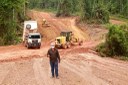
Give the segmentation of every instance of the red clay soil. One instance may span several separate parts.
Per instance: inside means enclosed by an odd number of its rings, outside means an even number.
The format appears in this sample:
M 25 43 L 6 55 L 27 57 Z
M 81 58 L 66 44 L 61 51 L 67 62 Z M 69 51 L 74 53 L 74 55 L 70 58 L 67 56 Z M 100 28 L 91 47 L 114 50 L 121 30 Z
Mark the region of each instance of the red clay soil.
M 33 19 L 37 20 L 39 24 L 39 30 L 44 36 L 42 43 L 41 49 L 28 49 L 23 46 L 23 44 L 21 44 L 14 46 L 4 46 L 0 47 L 0 85 L 127 85 L 128 75 L 128 62 L 126 62 L 109 58 L 103 58 L 97 55 L 97 53 L 92 50 L 91 49 L 96 46 L 99 42 L 97 41 L 91 41 L 87 40 L 88 38 L 88 32 L 92 33 L 89 31 L 83 31 L 77 27 L 76 27 L 74 18 L 58 18 L 54 17 L 54 14 L 46 13 L 45 12 L 31 11 L 29 14 L 32 18 Z M 66 29 L 69 29 L 76 33 L 80 38 L 85 39 L 86 42 L 81 46 L 74 46 L 69 49 L 59 49 L 59 50 L 61 57 L 61 62 L 59 65 L 59 79 L 49 77 L 51 76 L 49 61 L 49 60 L 46 56 L 48 50 L 50 46 L 49 47 L 50 42 L 54 40 L 56 36 L 58 36 L 61 31 Z M 41 26 L 42 18 L 44 18 L 49 22 L 50 26 L 51 27 L 45 28 Z
M 31 20 L 36 20 L 38 21 L 39 31 L 44 37 L 44 41 L 48 41 L 56 39 L 54 38 L 58 36 L 59 36 L 60 32 L 63 31 L 68 30 L 66 31 L 70 30 L 68 31 L 73 31 L 76 36 L 83 40 L 86 40 L 87 36 L 88 35 L 77 27 L 75 25 L 75 18 L 57 18 L 53 15 L 55 14 L 40 12 L 35 11 L 31 11 L 27 14 L 33 19 Z M 44 17 L 45 18 L 50 27 L 42 27 L 42 23 Z

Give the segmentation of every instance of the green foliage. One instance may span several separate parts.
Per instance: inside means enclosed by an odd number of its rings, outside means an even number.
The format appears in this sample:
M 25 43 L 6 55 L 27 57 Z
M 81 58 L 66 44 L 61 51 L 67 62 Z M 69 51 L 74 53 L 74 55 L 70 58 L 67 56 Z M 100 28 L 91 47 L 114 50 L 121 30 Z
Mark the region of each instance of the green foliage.
M 109 14 L 119 15 L 119 16 L 124 18 L 128 18 L 128 0 L 1 0 L 0 3 L 0 33 L 0 45 L 7 44 L 11 44 L 17 42 L 15 41 L 19 41 L 16 36 L 18 31 L 22 29 L 19 28 L 19 24 L 24 21 L 25 17 L 24 16 L 24 7 L 26 3 L 26 8 L 28 7 L 32 9 L 34 8 L 47 9 L 53 10 L 57 12 L 56 15 L 59 16 L 68 16 L 72 14 L 76 14 L 81 15 L 81 19 L 82 21 L 86 21 L 96 23 L 108 23 L 109 21 Z M 118 42 L 120 43 L 119 40 Z M 122 32 L 121 30 L 120 32 Z
M 109 21 L 109 13 L 103 2 L 103 0 L 82 0 L 81 3 L 81 20 L 84 21 L 91 21 L 89 20 L 95 21 L 99 23 L 108 23 Z
M 108 56 L 110 52 L 108 51 L 111 51 L 107 48 L 106 47 L 106 43 L 102 43 L 100 44 L 96 47 L 96 51 L 100 53 L 99 54 L 103 57 L 104 57 Z
M 94 10 L 94 16 L 96 20 L 100 23 L 108 23 L 109 21 L 109 13 L 105 6 L 102 4 L 98 4 Z
M 128 61 L 128 57 L 124 56 L 121 56 L 120 59 L 126 61 Z
M 81 15 L 81 19 L 85 21 L 86 19 L 86 21 L 90 20 L 94 21 L 95 20 L 96 22 L 103 23 L 108 23 L 109 21 L 109 11 L 112 14 L 118 14 L 123 17 L 127 17 L 128 19 L 128 0 L 28 0 L 29 2 L 29 8 L 35 8 L 48 9 L 52 9 L 57 11 L 57 16 L 64 15 L 68 15 L 73 14 L 77 12 L 78 14 L 78 11 Z
M 108 43 L 108 45 L 112 52 L 112 55 L 124 55 L 128 54 L 128 36 L 127 38 L 128 31 L 124 29 L 126 29 L 126 27 L 124 26 L 112 26 L 111 28 L 110 26 L 109 34 L 108 34 L 106 42 Z
M 56 15 L 57 17 L 62 16 L 69 16 L 71 12 L 71 1 L 73 0 L 64 0 L 61 2 L 59 2 L 59 5 L 58 10 Z
M 56 10 L 57 14 L 55 15 L 60 16 L 68 16 L 73 13 L 78 12 L 79 6 L 78 8 L 79 1 L 77 0 L 29 0 L 29 8 L 34 9 L 32 8 L 36 9 L 34 8 L 39 8 L 44 10 L 45 8 L 45 10 L 48 9 L 52 10 Z
M 29 3 L 28 6 L 30 9 L 40 8 L 41 9 L 51 9 L 55 10 L 56 9 L 57 10 L 59 0 L 28 0 Z
M 20 20 L 19 22 L 19 17 L 21 21 L 21 15 L 18 14 L 22 14 L 23 16 L 23 10 L 24 0 L 3 0 L 1 1 L 0 2 L 0 18 L 1 16 L 0 21 L 0 33 L 1 31 L 0 36 L 0 45 L 4 45 L 13 44 L 16 42 L 16 34 L 18 30 L 17 29 L 17 25 L 18 27 Z
M 99 46 L 98 45 L 97 51 L 99 51 L 101 55 L 102 54 L 109 56 L 116 56 L 114 55 L 121 56 L 127 56 L 128 58 L 128 35 L 127 37 L 128 33 L 128 27 L 125 25 L 118 26 L 116 25 L 111 25 L 109 28 L 109 32 L 107 36 L 106 41 L 105 43 Z
M 111 14 L 115 14 L 118 15 L 116 14 L 120 15 L 119 14 L 127 18 L 128 18 L 127 14 L 128 16 L 128 0 L 104 0 L 104 2 L 107 7 L 107 8 Z

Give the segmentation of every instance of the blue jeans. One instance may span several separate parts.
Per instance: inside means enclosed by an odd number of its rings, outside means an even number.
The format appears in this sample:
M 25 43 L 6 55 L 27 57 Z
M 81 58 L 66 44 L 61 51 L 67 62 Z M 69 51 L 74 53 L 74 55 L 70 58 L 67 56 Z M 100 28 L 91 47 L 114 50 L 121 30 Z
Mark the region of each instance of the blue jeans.
M 54 70 L 57 78 L 58 74 L 58 61 L 54 62 L 50 62 L 51 70 L 52 75 L 54 78 Z

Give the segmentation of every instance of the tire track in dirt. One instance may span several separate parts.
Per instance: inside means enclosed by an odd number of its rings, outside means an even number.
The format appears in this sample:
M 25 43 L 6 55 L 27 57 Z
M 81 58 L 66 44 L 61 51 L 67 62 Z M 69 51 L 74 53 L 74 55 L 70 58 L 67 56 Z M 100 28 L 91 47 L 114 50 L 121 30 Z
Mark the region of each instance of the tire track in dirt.
M 128 75 L 127 70 L 128 72 L 128 67 L 127 69 L 128 64 L 127 63 L 122 66 L 121 62 L 120 64 L 116 62 L 113 62 L 113 61 L 109 59 L 110 60 L 106 60 L 102 58 L 92 54 L 88 53 L 84 54 L 80 57 L 84 57 L 90 60 L 92 60 L 91 63 L 92 70 L 93 72 L 97 77 L 102 79 L 108 82 L 113 85 L 127 85 Z
M 35 76 L 37 81 L 39 85 L 62 85 L 60 80 L 59 79 L 51 78 L 50 79 L 51 75 L 51 71 L 49 66 L 48 63 L 49 60 L 45 58 L 41 59 L 34 59 L 34 63 L 33 67 Z
M 68 69 L 68 68 L 63 67 L 63 65 L 64 64 L 60 63 L 60 67 L 58 68 L 60 68 L 59 73 L 60 71 L 59 75 L 60 73 L 60 79 L 62 83 L 62 85 L 86 85 L 84 84 L 88 85 L 87 81 L 84 79 L 82 78 L 84 77 L 82 77 L 77 74 L 76 75 L 73 71 L 69 70 L 73 68 Z M 63 62 L 63 61 L 62 60 L 62 62 Z
M 0 85 L 2 85 L 2 82 L 7 78 L 5 77 L 9 74 L 11 67 L 12 69 L 12 65 L 15 63 L 6 64 L 8 63 L 4 64 L 0 64 L 0 78 L 1 76 L 0 81 Z
M 105 68 L 110 70 L 113 71 L 117 72 L 117 74 L 121 74 L 128 75 L 127 71 L 128 71 L 127 67 L 128 69 L 128 64 L 125 65 L 125 64 L 122 65 L 121 63 L 110 61 L 112 60 L 108 61 L 110 60 L 106 60 L 102 58 L 92 54 L 86 53 L 87 54 L 83 54 L 84 55 L 82 56 L 87 58 L 89 55 L 89 57 L 92 56 L 96 56 L 94 57 L 96 58 L 92 57 L 93 58 L 91 59 L 96 61 L 92 63 L 94 63 L 94 65 L 98 66 L 105 67 Z M 79 54 L 81 55 L 83 55 L 81 54 Z M 117 67 L 118 65 L 118 69 Z M 97 65 L 97 64 L 98 64 L 99 65 Z M 120 70 L 119 71 L 119 69 L 120 69 Z
M 107 82 L 102 80 L 94 75 L 93 74 L 91 69 L 89 65 L 86 65 L 86 70 L 85 68 L 84 70 L 85 67 L 81 66 L 81 68 L 79 68 L 75 65 L 67 62 L 65 61 L 64 60 L 63 66 L 66 68 L 71 69 L 69 70 L 77 74 L 82 77 L 86 80 L 88 84 L 86 85 L 109 85 Z
M 34 60 L 34 66 L 33 64 L 34 73 L 36 80 L 38 84 L 39 85 L 46 85 L 46 81 L 43 79 L 45 78 L 44 71 L 42 71 L 40 64 L 40 62 L 36 60 Z
M 37 85 L 36 80 L 35 82 L 35 78 L 33 74 L 34 74 L 33 71 L 32 66 L 32 62 L 30 61 L 23 61 L 25 60 L 22 61 L 14 62 L 11 64 L 9 69 L 7 70 L 9 71 L 7 75 L 5 76 L 3 77 L 5 77 L 1 84 L 0 85 Z M 4 65 L 6 65 L 5 62 Z M 6 63 L 9 64 L 11 63 Z

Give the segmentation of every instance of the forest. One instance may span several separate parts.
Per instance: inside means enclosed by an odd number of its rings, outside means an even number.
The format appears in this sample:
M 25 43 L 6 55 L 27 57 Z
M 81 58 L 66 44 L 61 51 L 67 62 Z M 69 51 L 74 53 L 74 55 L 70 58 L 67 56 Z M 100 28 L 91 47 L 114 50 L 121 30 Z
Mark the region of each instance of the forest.
M 20 24 L 24 19 L 24 9 L 23 11 L 24 7 L 23 9 L 24 5 L 24 0 L 1 0 L 0 3 L 0 33 L 1 31 L 0 36 L 0 45 L 8 45 L 17 43 L 19 40 L 18 36 L 17 38 L 17 33 L 21 31 L 19 30 L 23 30 L 20 28 Z
M 47 9 L 51 9 L 57 11 L 57 15 L 59 16 L 60 15 L 68 15 L 76 13 L 79 13 L 81 15 L 82 19 L 90 19 L 99 18 L 103 20 L 104 22 L 108 22 L 108 20 L 107 20 L 109 16 L 109 14 L 115 15 L 119 15 L 121 17 L 128 18 L 128 0 L 29 0 L 29 8 L 33 9 L 34 8 Z
M 63 16 L 64 17 L 73 16 L 71 15 L 79 16 L 81 22 L 87 22 L 104 24 L 109 23 L 110 17 L 111 16 L 115 16 L 120 17 L 126 19 L 128 19 L 128 0 L 14 0 L 1 0 L 0 3 L 0 33 L 0 45 L 7 45 L 16 44 L 21 41 L 22 26 L 21 23 L 25 20 L 27 19 L 26 12 L 27 8 L 29 10 L 33 9 L 50 10 L 55 12 L 57 17 Z M 125 55 L 127 55 L 128 51 L 128 44 L 126 43 L 125 42 L 124 46 L 126 50 Z M 125 41 L 127 41 L 127 39 L 123 36 L 124 32 L 122 35 Z M 121 43 L 123 42 L 119 42 L 117 43 Z M 116 28 L 116 26 L 114 26 L 115 28 Z M 119 27 L 117 27 L 117 28 L 121 28 Z M 121 46 L 122 48 L 122 43 Z M 124 31 L 126 32 L 126 30 Z M 124 33 L 126 34 L 128 33 Z M 123 47 L 122 49 L 124 49 Z M 113 52 L 112 54 L 114 54 Z M 125 36 L 126 38 L 126 35 Z

